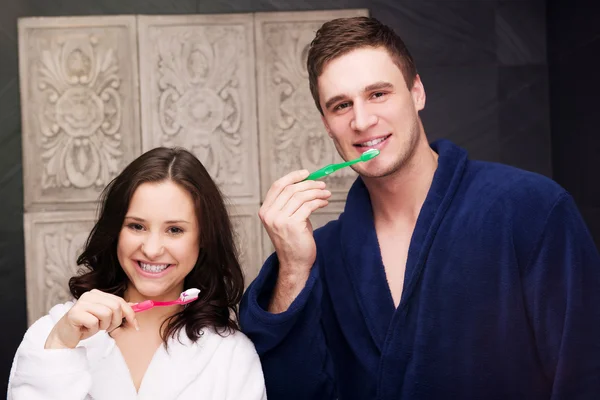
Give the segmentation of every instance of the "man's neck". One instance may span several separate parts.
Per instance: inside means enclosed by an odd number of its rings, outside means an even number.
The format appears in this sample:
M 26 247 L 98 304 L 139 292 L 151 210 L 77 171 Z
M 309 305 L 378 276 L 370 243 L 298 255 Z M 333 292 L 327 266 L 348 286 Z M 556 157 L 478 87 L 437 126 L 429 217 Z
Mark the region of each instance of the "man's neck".
M 393 226 L 398 224 L 415 223 L 429 191 L 438 162 L 438 155 L 429 146 L 424 138 L 419 143 L 412 156 L 402 168 L 391 175 L 381 178 L 365 178 L 364 181 L 370 195 L 375 221 L 382 224 Z

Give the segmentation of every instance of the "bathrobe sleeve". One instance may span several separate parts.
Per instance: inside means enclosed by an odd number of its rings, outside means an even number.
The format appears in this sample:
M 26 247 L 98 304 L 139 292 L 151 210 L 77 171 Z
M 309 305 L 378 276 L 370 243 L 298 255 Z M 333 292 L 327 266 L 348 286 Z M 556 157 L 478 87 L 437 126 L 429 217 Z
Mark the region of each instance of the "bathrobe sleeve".
M 544 229 L 532 251 L 529 262 L 524 273 L 524 284 L 525 298 L 531 319 L 541 364 L 552 386 L 552 400 L 596 399 L 600 397 L 600 289 L 600 255 L 570 195 L 565 193 L 558 198 L 546 220 Z
M 276 254 L 272 254 L 266 261 L 259 275 L 246 291 L 240 309 L 241 330 L 253 341 L 262 363 L 269 400 L 322 399 L 335 399 L 335 383 L 333 377 L 333 371 L 321 322 L 321 310 L 322 284 L 319 278 L 319 268 L 318 261 L 313 267 L 304 289 L 285 312 L 278 314 L 269 313 L 267 309 L 278 274 L 278 260 Z
M 71 349 L 44 349 L 45 342 L 56 321 L 65 314 L 72 304 L 54 306 L 50 313 L 34 323 L 28 330 L 15 355 L 10 374 L 7 396 L 7 400 L 79 400 L 86 399 L 92 384 L 91 376 L 86 355 L 86 349 L 82 347 Z

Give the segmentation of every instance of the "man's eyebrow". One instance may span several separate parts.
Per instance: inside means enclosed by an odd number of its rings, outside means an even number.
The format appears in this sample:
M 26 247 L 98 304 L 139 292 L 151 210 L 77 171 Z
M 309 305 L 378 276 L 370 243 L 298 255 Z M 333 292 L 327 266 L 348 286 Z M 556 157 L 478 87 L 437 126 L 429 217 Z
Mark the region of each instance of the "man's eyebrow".
M 387 89 L 393 89 L 394 87 L 392 83 L 381 81 L 373 84 L 369 85 L 363 89 L 364 92 L 368 92 L 376 90 Z
M 325 108 L 328 109 L 335 103 L 346 98 L 348 96 L 342 95 L 338 95 L 329 99 L 325 104 Z
M 380 81 L 367 86 L 363 89 L 363 93 L 377 90 L 388 89 L 392 89 L 395 87 L 391 83 L 382 81 Z M 343 100 L 347 98 L 347 96 L 342 94 L 343 95 L 337 95 L 329 99 L 325 104 L 325 108 L 328 109 L 334 104 L 339 101 Z

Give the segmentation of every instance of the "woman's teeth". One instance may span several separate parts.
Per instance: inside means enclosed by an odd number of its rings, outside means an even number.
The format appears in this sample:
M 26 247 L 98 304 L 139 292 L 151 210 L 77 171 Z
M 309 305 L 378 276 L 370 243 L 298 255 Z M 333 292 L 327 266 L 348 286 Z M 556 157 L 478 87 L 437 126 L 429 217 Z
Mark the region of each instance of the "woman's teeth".
M 163 271 L 170 265 L 168 264 L 159 264 L 161 265 L 155 264 L 148 264 L 140 262 L 138 262 L 138 263 L 143 271 L 153 273 L 158 273 Z

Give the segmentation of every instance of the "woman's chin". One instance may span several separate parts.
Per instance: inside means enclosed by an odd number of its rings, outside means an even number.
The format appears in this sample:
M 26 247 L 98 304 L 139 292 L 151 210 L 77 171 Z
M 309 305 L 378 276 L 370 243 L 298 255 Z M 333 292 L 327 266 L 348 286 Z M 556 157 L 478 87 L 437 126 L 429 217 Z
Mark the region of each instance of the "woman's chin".
M 146 299 L 161 300 L 165 297 L 169 297 L 168 289 L 163 285 L 148 282 L 144 282 L 138 285 L 134 285 L 135 290 L 141 298 Z M 173 298 L 169 300 L 174 300 Z

